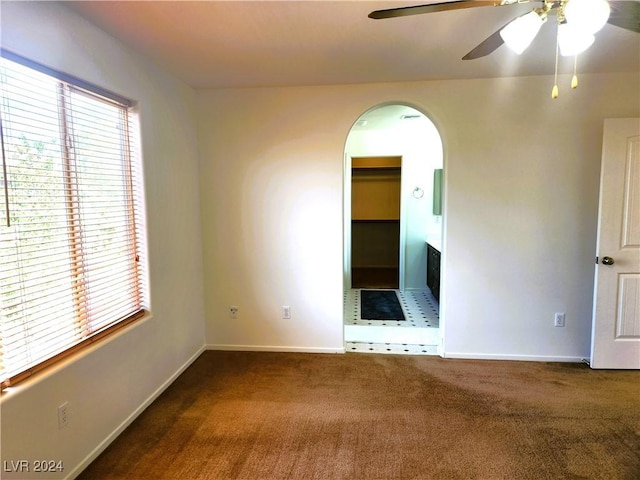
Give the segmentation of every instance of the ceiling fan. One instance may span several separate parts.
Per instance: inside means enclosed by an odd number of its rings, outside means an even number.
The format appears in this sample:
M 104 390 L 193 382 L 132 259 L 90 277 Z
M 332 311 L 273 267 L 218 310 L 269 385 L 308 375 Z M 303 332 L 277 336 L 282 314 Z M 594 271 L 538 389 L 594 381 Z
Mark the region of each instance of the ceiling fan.
M 606 23 L 632 31 L 640 33 L 640 1 L 572 0 L 455 0 L 430 4 L 378 10 L 368 14 L 371 19 L 384 19 L 454 10 L 491 6 L 504 7 L 516 4 L 531 3 L 541 4 L 541 6 L 524 15 L 515 18 L 488 37 L 462 58 L 464 60 L 472 60 L 488 55 L 505 43 L 519 54 L 530 44 L 549 14 L 557 15 L 559 47 L 562 55 L 576 55 L 590 46 L 593 42 L 593 34 Z

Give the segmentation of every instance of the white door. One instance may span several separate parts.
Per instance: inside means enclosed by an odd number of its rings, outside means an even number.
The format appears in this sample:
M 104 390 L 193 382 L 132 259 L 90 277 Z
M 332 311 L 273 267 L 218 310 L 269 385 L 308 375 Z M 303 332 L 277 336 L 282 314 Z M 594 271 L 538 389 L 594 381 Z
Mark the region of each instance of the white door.
M 591 355 L 591 368 L 628 369 L 640 369 L 640 119 L 606 119 L 604 126 L 604 133 L 601 174 L 597 254 L 598 262 L 596 266 Z

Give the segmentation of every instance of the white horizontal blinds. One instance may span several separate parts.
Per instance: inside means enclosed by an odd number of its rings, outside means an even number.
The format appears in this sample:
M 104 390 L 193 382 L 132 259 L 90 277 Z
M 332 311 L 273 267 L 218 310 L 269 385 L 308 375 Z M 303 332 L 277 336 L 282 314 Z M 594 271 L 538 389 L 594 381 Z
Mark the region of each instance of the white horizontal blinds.
M 2 137 L 4 150 L 1 203 L 5 204 L 0 217 L 0 380 L 4 383 L 84 341 L 92 335 L 144 309 L 140 261 L 136 182 L 130 147 L 129 115 L 127 107 L 82 90 L 49 76 L 5 59 L 0 59 Z
M 76 257 L 78 267 L 83 273 L 86 286 L 78 295 L 78 301 L 83 305 L 79 320 L 91 333 L 140 309 L 139 281 L 136 257 L 137 251 L 132 184 L 130 180 L 127 114 L 126 109 L 106 101 L 98 101 L 82 92 L 70 88 L 67 99 L 67 111 L 70 127 L 69 156 L 75 171 L 75 187 L 78 200 L 71 205 L 77 212 L 81 226 L 81 236 Z
M 8 68 L 2 61 L 2 122 L 10 218 L 10 227 L 0 225 L 0 291 L 2 306 L 0 330 L 3 344 L 2 361 L 7 378 L 17 373 L 26 366 L 34 365 L 63 350 L 66 344 L 80 339 L 75 330 L 69 244 L 67 234 L 67 215 L 60 137 L 57 82 L 18 65 Z

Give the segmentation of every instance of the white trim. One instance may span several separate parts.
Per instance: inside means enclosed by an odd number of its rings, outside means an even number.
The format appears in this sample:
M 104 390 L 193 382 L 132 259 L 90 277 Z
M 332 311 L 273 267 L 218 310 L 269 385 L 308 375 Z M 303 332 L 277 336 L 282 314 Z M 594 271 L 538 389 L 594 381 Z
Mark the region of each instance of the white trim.
M 306 353 L 344 354 L 346 350 L 345 350 L 344 346 L 340 348 L 305 347 L 281 346 L 269 346 L 247 345 L 212 344 L 207 344 L 204 349 L 209 350 L 232 351 L 246 351 L 269 352 L 283 352 Z
M 404 187 L 408 182 L 405 171 L 405 160 L 404 155 L 399 155 L 400 157 L 401 168 L 400 177 L 400 208 L 399 231 L 399 284 L 398 282 L 400 293 L 405 291 L 406 264 L 406 240 L 407 236 L 406 231 L 408 222 L 407 215 L 407 204 L 404 193 Z
M 155 391 L 137 408 L 109 435 L 88 455 L 64 478 L 67 479 L 73 479 L 80 475 L 84 469 L 104 451 L 132 422 L 150 405 L 192 364 L 205 350 L 205 346 L 202 346 L 172 375 Z
M 474 353 L 452 352 L 444 352 L 443 358 L 452 359 L 465 359 L 488 360 L 524 361 L 545 362 L 556 362 L 583 363 L 586 357 L 562 356 L 527 355 L 509 354 L 488 354 Z
M 351 262 L 351 176 L 352 162 L 351 157 L 345 149 L 344 155 L 343 180 L 343 246 L 343 284 L 344 290 L 352 289 Z M 347 183 L 347 177 L 349 180 Z

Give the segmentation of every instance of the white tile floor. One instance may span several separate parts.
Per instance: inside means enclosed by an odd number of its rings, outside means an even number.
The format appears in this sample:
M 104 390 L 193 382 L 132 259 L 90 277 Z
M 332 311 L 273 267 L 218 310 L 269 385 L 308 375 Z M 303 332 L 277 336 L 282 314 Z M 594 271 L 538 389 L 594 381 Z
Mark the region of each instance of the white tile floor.
M 402 291 L 396 290 L 405 317 L 404 321 L 363 320 L 360 317 L 360 289 L 353 289 L 346 292 L 344 297 L 345 339 L 347 352 L 419 355 L 435 355 L 439 337 L 439 321 L 438 304 L 429 290 Z
M 350 289 L 344 293 L 344 311 L 345 325 L 369 325 L 382 326 L 413 327 L 439 327 L 439 319 L 438 304 L 429 290 L 413 290 L 403 292 L 396 290 L 406 321 L 398 321 L 364 320 L 360 319 L 360 289 Z

